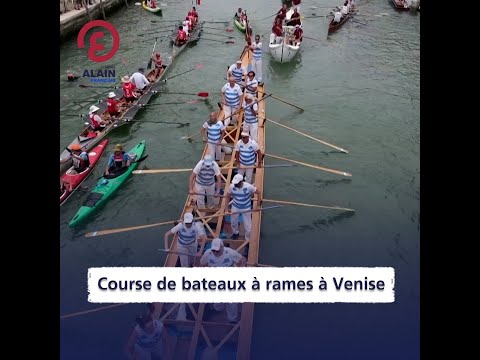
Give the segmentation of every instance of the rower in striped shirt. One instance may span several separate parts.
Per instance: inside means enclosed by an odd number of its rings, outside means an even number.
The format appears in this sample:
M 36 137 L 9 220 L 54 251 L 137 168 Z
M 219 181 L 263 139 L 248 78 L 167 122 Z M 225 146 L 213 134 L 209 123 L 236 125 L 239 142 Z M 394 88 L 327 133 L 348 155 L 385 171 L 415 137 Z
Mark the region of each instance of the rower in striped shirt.
M 235 163 L 239 165 L 240 167 L 237 172 L 243 176 L 245 174 L 246 181 L 251 184 L 253 172 L 253 167 L 256 163 L 258 157 L 258 167 L 262 167 L 261 166 L 263 159 L 263 155 L 256 141 L 249 138 L 249 133 L 243 132 L 241 134 L 242 139 L 238 141 L 235 147 L 236 151 L 235 156 Z M 250 168 L 243 168 L 248 167 Z
M 236 63 L 231 65 L 227 71 L 227 78 L 228 78 L 232 75 L 233 75 L 237 84 L 241 85 L 242 82 L 247 73 L 245 68 L 243 67 L 242 66 L 242 60 L 237 60 Z
M 221 94 L 222 102 L 224 113 L 224 120 L 225 126 L 229 125 L 232 120 L 232 124 L 236 124 L 238 116 L 238 111 L 240 104 L 240 97 L 244 94 L 241 88 L 235 81 L 235 77 L 231 74 L 228 79 L 230 81 L 224 85 L 221 90 Z
M 211 155 L 215 160 L 221 160 L 221 150 L 222 148 L 221 143 L 225 133 L 225 127 L 222 121 L 217 118 L 217 112 L 211 112 L 208 121 L 204 123 L 201 132 L 202 137 L 203 141 L 207 143 L 207 154 Z

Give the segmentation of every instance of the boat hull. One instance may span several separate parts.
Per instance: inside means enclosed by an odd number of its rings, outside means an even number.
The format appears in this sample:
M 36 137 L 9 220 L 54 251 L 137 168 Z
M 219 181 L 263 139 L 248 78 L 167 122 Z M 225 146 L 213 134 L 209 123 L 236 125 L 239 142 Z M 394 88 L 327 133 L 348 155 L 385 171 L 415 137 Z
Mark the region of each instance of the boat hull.
M 244 33 L 246 32 L 246 24 L 244 22 L 240 22 L 238 18 L 234 18 L 234 23 L 238 30 Z
M 112 179 L 106 179 L 103 177 L 97 181 L 95 188 L 90 193 L 88 197 L 72 219 L 69 224 L 70 227 L 74 227 L 82 222 L 99 208 L 106 203 L 109 198 L 118 190 L 129 177 L 133 171 L 138 167 L 138 162 L 133 162 L 142 156 L 146 147 L 146 142 L 143 140 L 132 148 L 128 153 L 135 156 L 135 158 L 129 168 L 120 175 Z
M 270 34 L 269 45 L 269 49 L 272 56 L 277 62 L 283 63 L 291 61 L 296 55 L 298 53 L 301 46 L 301 42 L 299 42 L 294 45 L 290 45 L 288 41 L 284 38 L 292 36 L 295 29 L 295 26 L 282 26 L 283 32 L 281 43 L 276 43 L 276 37 L 274 33 Z M 291 8 L 287 11 L 286 20 L 290 19 L 293 12 L 293 8 Z M 302 27 L 302 24 L 299 25 Z
M 158 7 L 153 9 L 149 7 L 143 2 L 142 1 L 142 5 L 143 9 L 151 13 L 161 16 L 162 14 L 162 8 L 160 8 Z
M 68 170 L 67 170 L 65 174 L 60 177 L 60 180 L 67 183 L 71 185 L 72 192 L 65 190 L 60 196 L 60 206 L 65 202 L 75 189 L 77 189 L 80 185 L 88 176 L 94 168 L 98 162 L 104 151 L 109 141 L 108 137 L 96 146 L 88 153 L 90 165 L 87 169 L 82 172 L 78 174 L 72 174 L 73 166 Z

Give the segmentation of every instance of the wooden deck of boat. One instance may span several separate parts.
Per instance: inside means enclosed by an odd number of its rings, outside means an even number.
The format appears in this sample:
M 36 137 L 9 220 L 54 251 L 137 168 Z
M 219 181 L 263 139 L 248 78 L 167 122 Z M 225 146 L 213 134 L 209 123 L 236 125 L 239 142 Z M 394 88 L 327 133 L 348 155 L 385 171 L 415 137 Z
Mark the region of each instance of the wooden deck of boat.
M 186 320 L 177 320 L 176 315 L 180 304 L 156 303 L 153 317 L 161 319 L 169 331 L 170 336 L 169 349 L 167 359 L 176 360 L 184 359 L 193 360 L 198 358 L 205 359 L 224 359 L 227 351 L 232 359 L 234 355 L 237 360 L 249 360 L 250 352 L 254 307 L 254 303 L 244 303 L 239 306 L 239 321 L 235 324 L 229 323 L 222 312 L 217 312 L 210 309 L 210 304 L 186 304 L 187 312 L 191 312 Z M 187 212 L 191 212 L 196 218 L 206 214 L 212 218 L 201 220 L 206 230 L 207 242 L 211 242 L 212 238 L 219 237 L 221 232 L 228 235 L 232 233 L 229 222 L 221 214 L 229 211 L 229 199 L 221 197 L 217 209 L 196 209 L 195 196 L 189 195 L 186 201 L 180 219 Z M 258 264 L 258 257 L 262 211 L 252 212 L 252 226 L 250 240 L 247 244 L 244 235 L 244 228 L 240 225 L 240 234 L 238 240 L 224 239 L 225 246 L 235 249 L 247 258 L 248 264 Z M 258 86 L 258 112 L 259 122 L 257 142 L 262 152 L 265 152 L 265 129 L 263 125 L 265 114 L 265 101 L 260 101 L 264 95 L 264 86 Z M 221 169 L 226 166 L 232 166 L 235 158 L 235 148 L 230 155 L 222 152 L 222 159 L 218 162 L 222 175 L 222 184 L 224 189 L 229 185 L 235 173 L 233 169 Z M 226 129 L 224 139 L 231 146 L 235 145 L 240 139 L 243 121 L 243 109 L 238 115 L 237 125 L 230 124 Z M 257 168 L 254 172 L 252 183 L 263 193 L 264 168 Z M 164 266 L 169 267 L 179 266 L 179 255 L 172 253 L 168 253 Z M 242 64 L 246 69 L 252 57 L 251 50 L 242 53 Z M 169 250 L 177 251 L 177 236 L 175 236 Z M 219 118 L 223 119 L 223 111 L 219 111 Z M 205 147 L 202 157 L 206 154 L 207 147 Z M 242 97 L 240 105 L 244 102 Z

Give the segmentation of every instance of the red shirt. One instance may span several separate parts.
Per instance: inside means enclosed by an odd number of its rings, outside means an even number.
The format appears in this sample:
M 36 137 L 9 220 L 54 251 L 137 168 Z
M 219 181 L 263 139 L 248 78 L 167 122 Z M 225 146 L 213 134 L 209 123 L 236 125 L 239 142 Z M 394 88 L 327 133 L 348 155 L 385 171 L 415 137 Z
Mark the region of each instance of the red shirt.
M 303 34 L 303 30 L 300 28 L 296 28 L 293 34 L 294 35 L 296 39 L 300 39 L 301 38 Z
M 287 10 L 282 7 L 278 13 L 276 14 L 278 14 L 277 17 L 281 18 L 283 20 L 286 16 Z
M 299 5 L 301 2 L 301 0 L 292 0 L 292 5 Z
M 132 83 L 124 83 L 122 87 L 124 93 L 124 97 L 127 98 L 132 98 L 134 95 L 135 85 Z
M 108 98 L 110 99 L 107 99 L 107 109 L 109 113 L 110 114 L 114 114 L 118 112 L 117 107 L 117 105 L 118 101 L 112 98 Z
M 272 28 L 272 32 L 277 36 L 282 36 L 283 30 L 281 26 L 274 25 Z
M 179 30 L 177 35 L 177 39 L 180 40 L 187 40 L 187 36 L 185 31 L 183 30 Z

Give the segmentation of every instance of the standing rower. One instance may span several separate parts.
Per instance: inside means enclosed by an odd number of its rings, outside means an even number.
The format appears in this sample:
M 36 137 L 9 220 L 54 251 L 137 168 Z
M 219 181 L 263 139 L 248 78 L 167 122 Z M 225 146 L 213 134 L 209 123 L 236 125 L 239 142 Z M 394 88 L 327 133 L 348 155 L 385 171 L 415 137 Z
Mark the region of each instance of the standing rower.
M 240 174 L 236 174 L 233 179 L 227 190 L 227 200 L 229 197 L 233 198 L 231 219 L 231 225 L 233 232 L 230 239 L 236 240 L 239 236 L 239 213 L 242 212 L 243 223 L 245 231 L 245 240 L 250 241 L 250 236 L 252 224 L 252 213 L 248 210 L 252 210 L 252 200 L 251 198 L 253 194 L 257 194 L 257 205 L 259 205 L 261 201 L 261 191 L 251 184 L 243 180 L 243 176 Z
M 227 78 L 231 75 L 233 75 L 235 79 L 235 82 L 240 85 L 243 80 L 243 77 L 247 74 L 246 70 L 242 65 L 242 59 L 241 61 L 240 59 L 236 61 L 236 63 L 231 65 L 227 71 Z
M 247 93 L 244 98 L 243 106 L 244 110 L 244 120 L 243 125 L 242 134 L 245 133 L 249 134 L 253 141 L 257 142 L 258 136 L 258 111 L 257 98 Z
M 263 156 L 258 145 L 256 141 L 249 138 L 249 133 L 243 131 L 241 134 L 242 139 L 238 141 L 235 147 L 236 151 L 235 156 L 235 162 L 239 167 L 237 173 L 243 176 L 245 173 L 245 180 L 251 184 L 253 172 L 253 168 L 258 159 L 258 167 L 261 167 Z M 243 167 L 249 167 L 247 168 L 241 168 Z
M 250 46 L 251 51 L 252 49 L 253 55 L 253 70 L 260 85 L 264 84 L 263 83 L 262 78 L 262 42 L 260 41 L 260 37 L 257 33 L 257 35 L 255 35 L 255 40 Z
M 222 121 L 216 117 L 218 116 L 216 112 L 211 112 L 209 116 L 209 120 L 203 124 L 201 131 L 202 138 L 204 142 L 207 142 L 207 154 L 211 155 L 216 160 L 221 160 L 221 150 L 222 148 L 221 143 L 225 133 L 225 127 Z
M 198 209 L 205 209 L 205 195 L 207 199 L 207 208 L 212 209 L 219 202 L 214 200 L 214 195 L 218 194 L 221 188 L 222 182 L 220 169 L 217 163 L 214 161 L 212 156 L 207 154 L 204 159 L 199 161 L 192 171 L 189 181 L 189 193 L 195 195 Z M 215 184 L 215 177 L 216 179 L 216 187 Z
M 236 124 L 238 116 L 237 112 L 240 105 L 240 98 L 243 94 L 241 87 L 235 82 L 235 78 L 232 74 L 228 78 L 229 82 L 224 85 L 221 90 L 221 95 L 224 113 L 225 126 L 227 126 L 231 123 Z

